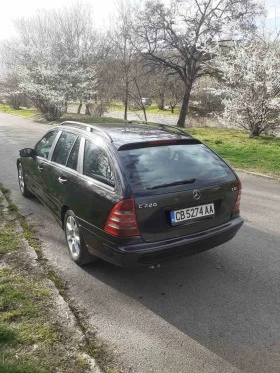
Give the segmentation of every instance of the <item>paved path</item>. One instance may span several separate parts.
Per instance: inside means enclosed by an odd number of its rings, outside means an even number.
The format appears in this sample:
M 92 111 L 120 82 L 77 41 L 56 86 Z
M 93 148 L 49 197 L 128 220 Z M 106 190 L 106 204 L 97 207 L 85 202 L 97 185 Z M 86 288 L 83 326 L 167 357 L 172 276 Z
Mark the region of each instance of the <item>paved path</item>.
M 0 114 L 0 180 L 12 190 L 12 196 L 23 214 L 28 215 L 41 237 L 45 256 L 51 261 L 59 273 L 69 284 L 69 293 L 86 311 L 89 322 L 99 337 L 115 350 L 124 366 L 124 372 L 138 373 L 236 372 L 240 370 L 253 373 L 276 372 L 280 371 L 280 220 L 280 183 L 240 173 L 243 185 L 242 213 L 245 219 L 245 225 L 234 240 L 210 251 L 162 266 L 159 270 L 125 270 L 103 262 L 80 269 L 69 259 L 63 233 L 49 212 L 36 199 L 26 200 L 19 194 L 15 165 L 18 149 L 33 145 L 50 126 L 35 123 L 18 117 Z

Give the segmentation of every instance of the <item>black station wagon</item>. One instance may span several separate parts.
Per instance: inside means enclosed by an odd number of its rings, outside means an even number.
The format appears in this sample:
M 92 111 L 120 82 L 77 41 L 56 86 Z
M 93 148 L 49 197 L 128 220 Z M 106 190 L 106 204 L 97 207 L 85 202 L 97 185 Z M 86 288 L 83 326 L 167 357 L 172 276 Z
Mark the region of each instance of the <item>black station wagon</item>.
M 48 206 L 64 230 L 71 257 L 77 264 L 82 265 L 100 258 L 120 266 L 153 266 L 166 261 L 198 253 L 224 243 L 233 238 L 244 222 L 239 215 L 241 184 L 235 172 L 216 154 L 205 145 L 176 127 L 153 124 L 149 125 L 136 123 L 91 125 L 75 122 L 65 122 L 51 129 L 36 145 L 34 149 L 21 149 L 17 164 L 20 190 L 25 198 L 33 194 Z

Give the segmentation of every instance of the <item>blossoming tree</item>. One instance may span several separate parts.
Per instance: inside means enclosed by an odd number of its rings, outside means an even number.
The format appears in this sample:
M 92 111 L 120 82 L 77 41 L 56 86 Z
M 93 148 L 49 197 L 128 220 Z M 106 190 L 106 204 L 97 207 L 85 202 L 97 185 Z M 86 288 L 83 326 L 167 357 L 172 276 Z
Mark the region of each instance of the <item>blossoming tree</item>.
M 266 133 L 279 127 L 280 121 L 280 45 L 279 40 L 269 40 L 269 38 L 259 36 L 244 44 L 236 42 L 227 49 L 221 48 L 216 60 L 217 65 L 222 75 L 222 79 L 225 84 L 224 87 L 225 98 L 223 101 L 225 108 L 223 115 L 221 119 L 223 125 L 230 127 L 238 127 L 250 131 L 250 137 L 258 136 L 264 132 Z

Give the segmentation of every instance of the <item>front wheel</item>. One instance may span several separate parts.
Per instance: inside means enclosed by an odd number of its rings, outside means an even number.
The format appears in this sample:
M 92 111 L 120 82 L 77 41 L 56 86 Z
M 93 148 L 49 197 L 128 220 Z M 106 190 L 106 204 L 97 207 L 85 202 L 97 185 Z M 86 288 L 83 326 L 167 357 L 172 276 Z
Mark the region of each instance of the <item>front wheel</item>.
M 26 184 L 25 178 L 22 165 L 20 162 L 18 165 L 18 178 L 19 186 L 21 193 L 23 196 L 28 198 L 32 196 L 32 194 L 29 190 Z
M 69 210 L 65 213 L 64 225 L 64 229 L 70 255 L 73 261 L 79 265 L 83 265 L 87 264 L 96 260 L 96 257 L 95 257 L 89 253 L 86 246 L 78 225 L 77 219 L 73 211 Z

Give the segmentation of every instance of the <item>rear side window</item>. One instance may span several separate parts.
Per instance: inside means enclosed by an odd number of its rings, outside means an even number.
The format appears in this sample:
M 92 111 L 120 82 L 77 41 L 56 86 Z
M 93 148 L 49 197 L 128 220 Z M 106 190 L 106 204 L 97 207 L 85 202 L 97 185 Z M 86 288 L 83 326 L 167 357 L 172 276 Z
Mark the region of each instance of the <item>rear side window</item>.
M 85 143 L 85 148 L 83 168 L 83 174 L 111 186 L 114 186 L 115 183 L 113 174 L 109 159 L 105 151 L 101 148 L 95 145 L 93 142 L 86 140 Z
M 214 153 L 203 144 L 185 144 L 181 145 L 158 146 L 119 151 L 119 153 L 122 161 L 126 169 L 128 178 L 134 190 L 156 189 L 159 185 L 174 183 L 186 180 L 191 180 L 192 187 L 205 184 L 216 180 L 227 179 L 229 175 L 233 176 L 231 169 Z
M 54 141 L 55 140 L 58 133 L 58 131 L 50 131 L 38 142 L 35 148 L 36 152 L 37 155 L 41 157 L 48 158 L 50 150 Z
M 52 160 L 54 162 L 58 163 L 62 165 L 66 165 L 67 159 L 78 136 L 74 134 L 69 132 L 63 132 L 59 138 L 53 153 Z
M 73 146 L 68 159 L 67 164 L 66 166 L 74 170 L 77 170 L 78 158 L 80 143 L 80 138 L 78 138 Z

